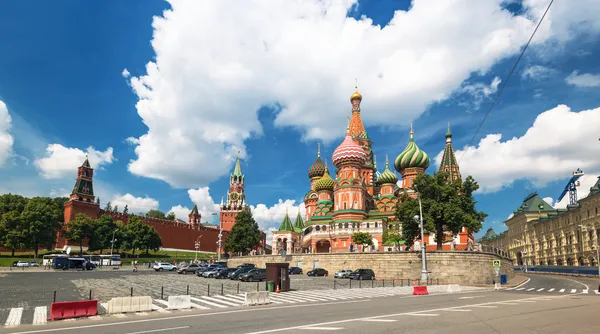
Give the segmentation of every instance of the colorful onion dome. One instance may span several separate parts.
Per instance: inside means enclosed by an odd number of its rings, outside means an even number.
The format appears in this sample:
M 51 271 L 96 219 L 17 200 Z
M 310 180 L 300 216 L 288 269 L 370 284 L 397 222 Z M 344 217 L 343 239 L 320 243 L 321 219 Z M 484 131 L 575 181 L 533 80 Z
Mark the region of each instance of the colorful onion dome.
M 337 147 L 333 154 L 332 159 L 333 164 L 337 167 L 342 163 L 347 162 L 356 162 L 360 164 L 364 164 L 366 160 L 367 155 L 363 148 L 352 139 L 349 132 L 349 128 L 348 127 L 346 136 L 342 143 Z
M 329 191 L 333 191 L 335 183 L 335 181 L 330 177 L 328 168 L 326 166 L 324 174 L 315 184 L 315 190 L 317 191 L 321 191 L 325 190 Z
M 376 180 L 378 184 L 396 184 L 398 180 L 398 178 L 396 174 L 389 169 L 389 164 L 387 154 L 386 156 L 386 165 L 385 169 Z
M 318 144 L 318 156 L 316 160 L 310 167 L 308 171 L 308 175 L 311 179 L 323 176 L 325 172 L 326 166 L 322 161 L 320 157 L 320 144 Z
M 409 142 L 407 146 L 404 150 L 396 159 L 394 163 L 396 170 L 399 172 L 407 168 L 414 168 L 419 167 L 425 169 L 429 166 L 430 162 L 428 155 L 417 146 L 414 140 L 413 135 L 412 121 L 411 120 L 410 131 L 410 138 Z

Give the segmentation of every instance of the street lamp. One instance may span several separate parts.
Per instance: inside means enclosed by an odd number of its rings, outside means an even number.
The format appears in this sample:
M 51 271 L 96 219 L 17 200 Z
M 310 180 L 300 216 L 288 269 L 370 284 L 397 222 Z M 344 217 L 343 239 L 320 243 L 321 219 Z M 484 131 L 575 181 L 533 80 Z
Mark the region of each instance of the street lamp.
M 198 251 L 200 247 L 200 240 L 202 237 L 202 235 L 201 235 L 196 239 L 195 244 L 195 251 L 196 249 L 195 256 L 195 262 L 199 261 L 198 260 Z
M 217 260 L 220 261 L 221 252 L 222 236 L 223 229 L 221 227 L 218 236 L 218 255 L 217 253 L 218 257 Z
M 115 238 L 115 234 L 118 230 L 119 229 L 115 229 L 112 236 L 111 243 L 110 258 L 109 265 L 112 265 L 113 254 L 113 250 L 114 244 L 116 240 Z
M 424 238 L 424 225 L 423 218 L 422 205 L 420 197 L 420 193 L 415 185 L 414 187 L 417 192 L 417 197 L 419 205 L 419 215 L 414 216 L 415 221 L 418 221 L 419 223 L 421 234 L 421 254 L 422 262 L 421 279 L 421 283 L 428 283 L 428 276 L 426 260 L 426 244 Z

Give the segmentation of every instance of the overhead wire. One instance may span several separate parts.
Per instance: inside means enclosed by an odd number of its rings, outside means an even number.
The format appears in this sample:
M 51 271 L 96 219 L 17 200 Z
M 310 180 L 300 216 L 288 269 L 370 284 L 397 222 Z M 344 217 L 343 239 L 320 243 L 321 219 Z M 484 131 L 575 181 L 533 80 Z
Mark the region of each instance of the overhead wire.
M 519 63 L 530 44 L 535 35 L 548 12 L 552 5 L 555 0 L 551 0 L 543 14 L 526 44 L 518 57 L 512 67 L 506 79 L 502 82 L 500 87 L 497 92 L 490 106 L 484 115 L 475 132 L 466 147 L 471 147 L 474 141 L 491 112 L 497 103 L 499 98 L 507 84 L 509 80 L 515 71 Z M 465 148 L 457 162 L 460 163 L 466 152 Z

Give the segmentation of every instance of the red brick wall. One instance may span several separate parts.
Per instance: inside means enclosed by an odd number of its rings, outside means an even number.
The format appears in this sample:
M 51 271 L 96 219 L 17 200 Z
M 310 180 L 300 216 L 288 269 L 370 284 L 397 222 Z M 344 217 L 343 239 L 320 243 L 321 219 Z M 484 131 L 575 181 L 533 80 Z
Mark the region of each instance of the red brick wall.
M 144 223 L 154 227 L 162 239 L 162 247 L 180 249 L 195 250 L 195 242 L 201 235 L 199 251 L 212 252 L 217 252 L 218 233 L 218 229 L 205 227 L 201 226 L 195 227 L 186 223 L 155 218 L 140 217 Z M 65 222 L 71 221 L 79 213 L 83 213 L 94 219 L 99 217 L 104 214 L 112 216 L 113 220 L 128 223 L 128 216 L 130 215 L 116 212 L 106 212 L 100 208 L 97 204 L 70 200 L 65 203 Z M 56 248 L 62 248 L 67 242 L 60 233 L 57 239 Z M 223 241 L 222 247 L 224 247 L 224 240 L 227 238 L 228 232 L 223 230 L 222 242 Z

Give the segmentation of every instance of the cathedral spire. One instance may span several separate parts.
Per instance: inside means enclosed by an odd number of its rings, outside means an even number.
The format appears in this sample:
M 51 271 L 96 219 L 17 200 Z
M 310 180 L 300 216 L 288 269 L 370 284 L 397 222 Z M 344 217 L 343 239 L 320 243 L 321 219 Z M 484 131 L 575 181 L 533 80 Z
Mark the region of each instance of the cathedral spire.
M 443 172 L 448 173 L 448 177 L 450 181 L 461 180 L 461 176 L 460 171 L 455 154 L 452 144 L 452 134 L 450 128 L 449 122 L 447 132 L 445 135 L 446 143 L 442 158 L 438 172 Z
M 240 151 L 238 149 L 237 155 L 237 159 L 235 165 L 234 170 L 232 175 L 235 176 L 243 176 L 242 170 L 241 167 L 240 155 Z

